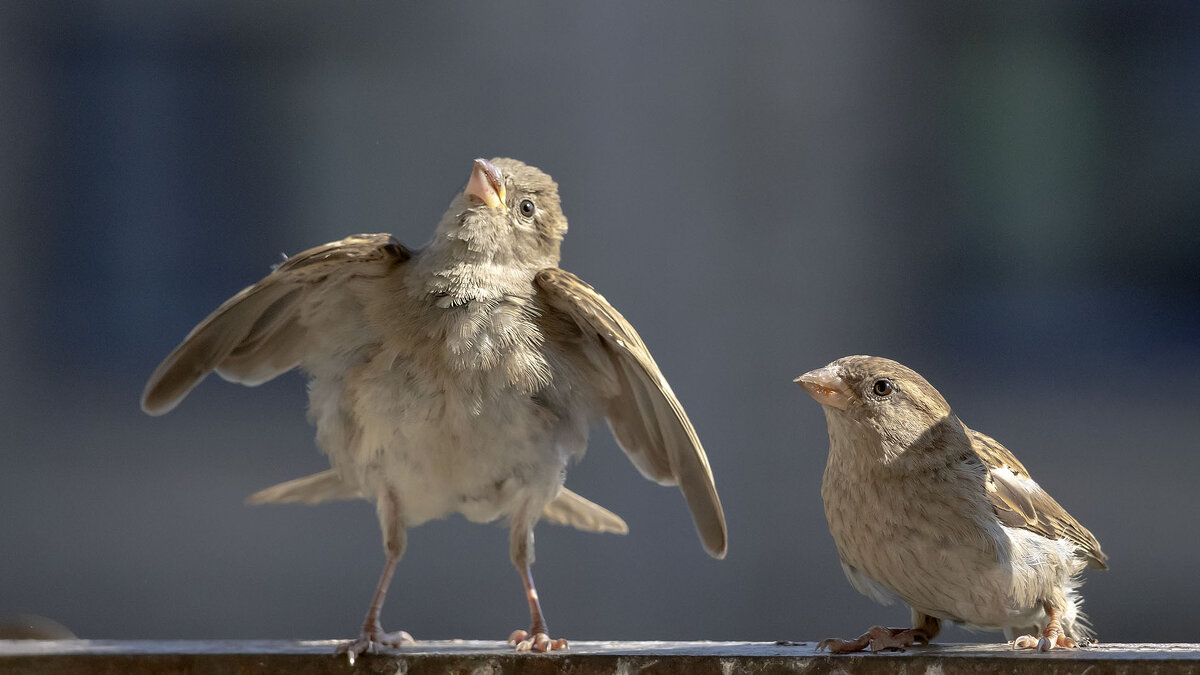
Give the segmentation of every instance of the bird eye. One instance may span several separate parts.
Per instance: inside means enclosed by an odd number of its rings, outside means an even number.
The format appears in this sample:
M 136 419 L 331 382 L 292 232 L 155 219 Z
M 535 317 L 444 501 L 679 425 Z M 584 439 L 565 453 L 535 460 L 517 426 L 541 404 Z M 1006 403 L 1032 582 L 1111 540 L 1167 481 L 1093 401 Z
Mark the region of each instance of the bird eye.
M 535 206 L 531 200 L 525 199 L 520 202 L 519 207 L 521 215 L 527 218 L 532 217 L 535 212 Z
M 881 379 L 875 382 L 873 386 L 873 390 L 876 395 L 880 397 L 885 397 L 890 395 L 895 390 L 893 385 L 889 380 Z

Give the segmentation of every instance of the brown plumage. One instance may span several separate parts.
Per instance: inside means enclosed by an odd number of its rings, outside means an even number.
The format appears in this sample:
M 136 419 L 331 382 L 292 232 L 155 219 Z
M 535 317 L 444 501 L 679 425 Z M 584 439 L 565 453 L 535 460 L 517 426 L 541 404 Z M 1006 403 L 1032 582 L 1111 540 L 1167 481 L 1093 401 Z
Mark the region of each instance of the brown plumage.
M 567 228 L 555 183 L 542 171 L 512 159 L 477 160 L 466 188 L 452 202 L 427 247 L 411 251 L 387 234 L 356 235 L 297 254 L 220 306 L 185 338 L 150 376 L 141 407 L 154 416 L 172 410 L 210 371 L 232 381 L 254 386 L 298 366 L 309 375 L 310 415 L 332 469 L 271 487 L 252 496 L 250 502 L 315 502 L 362 497 L 376 504 L 387 560 L 359 639 L 342 648 L 353 658 L 366 650 L 412 640 L 406 632 L 384 633 L 378 618 L 393 571 L 406 546 L 406 529 L 455 512 L 481 522 L 504 518 L 510 522 L 510 554 L 526 588 L 531 626 L 510 636 L 519 649 L 550 650 L 567 645 L 549 638 L 531 573 L 534 524 L 540 519 L 598 532 L 627 532 L 620 517 L 562 487 L 567 465 L 585 451 L 589 425 L 604 417 L 627 455 L 644 475 L 662 484 L 678 484 L 689 505 L 704 548 L 716 558 L 726 554 L 726 526 L 707 458 L 691 423 L 638 334 L 604 298 L 572 274 L 557 268 L 561 239 Z
M 570 317 L 581 330 L 592 332 L 604 347 L 624 395 L 609 398 L 605 406 L 605 417 L 618 443 L 644 476 L 663 485 L 679 485 L 691 510 L 707 551 L 723 556 L 726 544 L 725 524 L 710 468 L 696 432 L 678 400 L 636 331 L 600 294 L 576 276 L 561 269 L 552 268 L 540 271 L 535 279 L 549 306 Z
M 1003 446 L 990 437 L 975 430 L 967 429 L 972 441 L 972 448 L 978 458 L 988 468 L 987 493 L 997 517 L 1005 526 L 1025 529 L 1052 540 L 1069 539 L 1088 559 L 1090 568 L 1107 569 L 1107 555 L 1102 552 L 1098 540 L 1042 488 L 1030 489 L 1026 487 L 1034 479 L 1014 455 Z M 1020 478 L 1027 482 L 1019 483 L 1013 478 Z
M 175 408 L 195 386 L 214 370 L 226 380 L 251 386 L 260 384 L 296 367 L 311 348 L 309 330 L 301 315 L 306 304 L 302 296 L 317 294 L 333 274 L 335 283 L 357 278 L 380 278 L 411 258 L 411 253 L 390 234 L 355 234 L 345 239 L 312 248 L 291 257 L 277 266 L 266 278 L 244 289 L 223 303 L 191 331 L 152 373 L 144 390 L 141 404 L 144 411 L 155 416 L 165 414 Z
M 1015 637 L 1014 645 L 1044 649 L 1073 645 L 1091 636 L 1079 607 L 1078 574 L 1087 566 L 1105 568 L 1107 559 L 1095 537 L 1039 486 L 1015 457 L 999 443 L 962 423 L 939 392 L 919 374 L 896 362 L 876 357 L 851 355 L 799 377 L 796 381 L 824 406 L 831 449 L 821 488 L 825 511 L 847 577 L 858 590 L 885 604 L 898 597 L 912 608 L 914 627 L 905 630 L 875 627 L 855 640 L 825 640 L 821 646 L 837 652 L 898 648 L 935 638 L 944 619 L 1005 632 L 1011 637 L 1023 631 L 1040 635 Z

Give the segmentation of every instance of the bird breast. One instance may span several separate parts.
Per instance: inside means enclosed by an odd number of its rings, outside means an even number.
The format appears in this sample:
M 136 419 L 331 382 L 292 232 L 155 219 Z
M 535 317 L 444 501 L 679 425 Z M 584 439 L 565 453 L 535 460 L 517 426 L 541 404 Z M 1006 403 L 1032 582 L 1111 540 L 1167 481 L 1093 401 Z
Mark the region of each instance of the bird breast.
M 381 343 L 369 361 L 345 372 L 341 380 L 316 379 L 310 388 L 311 406 L 318 428 L 318 439 L 338 471 L 368 495 L 391 493 L 398 497 L 407 526 L 457 513 L 480 522 L 514 514 L 532 502 L 549 501 L 561 483 L 561 474 L 571 454 L 582 451 L 583 441 L 572 437 L 569 419 L 541 404 L 536 394 L 552 380 L 537 328 L 529 322 L 519 303 L 500 301 L 470 302 L 437 308 L 435 298 L 419 312 L 407 312 L 408 322 L 397 321 L 381 334 Z
M 822 495 L 828 523 L 843 564 L 875 582 L 911 606 L 938 617 L 982 625 L 981 609 L 1006 606 L 1011 582 L 999 560 L 999 547 L 1003 534 L 986 512 L 981 496 L 973 496 L 970 467 L 950 465 L 913 474 L 838 445 L 845 439 L 831 428 L 833 443 L 822 483 Z M 861 592 L 870 594 L 848 569 L 848 575 Z
M 482 299 L 465 299 L 455 295 L 442 293 L 423 297 L 417 301 L 421 306 L 395 322 L 394 330 L 385 331 L 383 353 L 391 368 L 411 373 L 423 373 L 436 380 L 438 388 L 474 399 L 484 398 L 484 392 L 515 391 L 527 396 L 535 394 L 551 384 L 553 373 L 544 348 L 545 338 L 536 323 L 531 299 L 513 295 Z

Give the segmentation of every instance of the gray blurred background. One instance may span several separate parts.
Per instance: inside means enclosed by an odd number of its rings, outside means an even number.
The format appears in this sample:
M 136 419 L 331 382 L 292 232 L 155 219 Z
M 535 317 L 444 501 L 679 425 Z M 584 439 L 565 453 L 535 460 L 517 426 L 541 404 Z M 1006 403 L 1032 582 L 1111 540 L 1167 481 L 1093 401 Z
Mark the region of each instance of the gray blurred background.
M 699 429 L 724 499 L 731 537 L 726 561 L 704 556 L 679 493 L 644 481 L 601 427 L 567 485 L 624 516 L 632 531 L 622 538 L 540 526 L 535 574 L 554 634 L 577 639 L 810 640 L 908 620 L 906 609 L 877 607 L 843 580 L 818 495 L 828 444 L 821 409 L 790 381 L 798 374 L 852 352 L 891 356 L 926 375 L 968 424 L 999 438 L 1103 544 L 1113 569 L 1087 574 L 1086 606 L 1103 641 L 1196 641 L 1200 387 L 1200 7 L 1193 3 L 480 3 L 6 2 L 0 10 L 0 295 L 0 453 L 0 613 L 41 613 L 90 638 L 335 638 L 355 635 L 383 561 L 374 511 L 365 501 L 314 507 L 243 507 L 251 491 L 326 467 L 305 418 L 304 379 L 293 373 L 254 390 L 208 380 L 173 414 L 153 420 L 137 408 L 141 385 L 159 360 L 208 312 L 287 254 L 355 232 L 390 231 L 410 246 L 421 245 L 478 156 L 515 156 L 557 178 L 570 224 L 562 264 L 593 284 L 637 326 Z M 384 614 L 385 626 L 426 638 L 502 638 L 528 621 L 519 579 L 508 560 L 506 529 L 452 519 L 414 529 Z M 1000 639 L 951 629 L 946 640 Z

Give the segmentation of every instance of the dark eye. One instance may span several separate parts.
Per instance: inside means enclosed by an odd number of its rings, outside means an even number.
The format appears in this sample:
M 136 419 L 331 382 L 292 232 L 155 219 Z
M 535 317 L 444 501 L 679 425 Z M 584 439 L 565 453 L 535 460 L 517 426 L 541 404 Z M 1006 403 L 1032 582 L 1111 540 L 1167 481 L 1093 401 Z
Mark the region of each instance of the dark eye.
M 533 216 L 535 212 L 535 205 L 531 200 L 525 199 L 520 202 L 519 207 L 521 215 L 528 218 Z
M 895 390 L 893 385 L 889 380 L 881 379 L 875 382 L 873 386 L 873 390 L 876 395 L 880 397 L 885 397 L 890 395 Z

